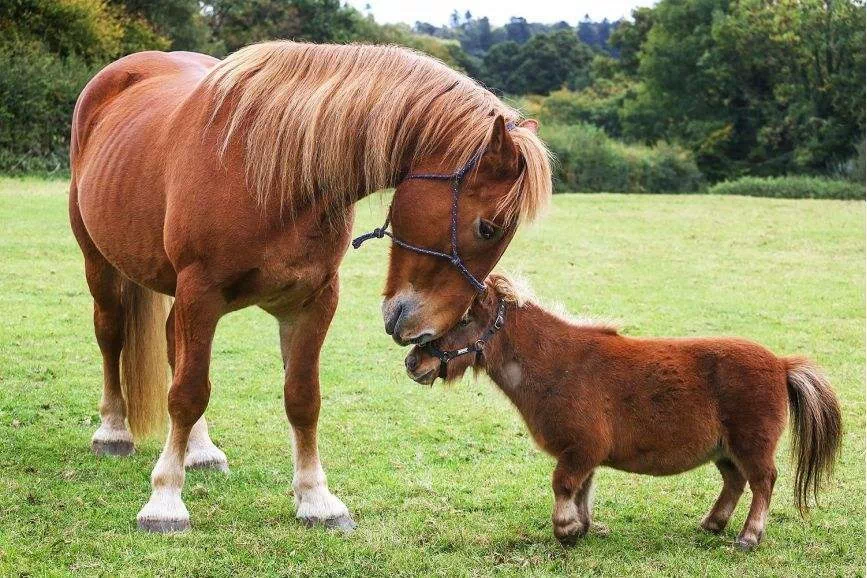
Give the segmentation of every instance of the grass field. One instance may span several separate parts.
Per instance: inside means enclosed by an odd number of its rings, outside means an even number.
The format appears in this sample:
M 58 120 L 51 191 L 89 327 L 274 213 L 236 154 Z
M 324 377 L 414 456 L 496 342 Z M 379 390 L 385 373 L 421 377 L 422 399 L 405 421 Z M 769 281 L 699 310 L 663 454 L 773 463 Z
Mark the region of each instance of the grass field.
M 780 473 L 764 543 L 748 555 L 731 547 L 747 509 L 749 493 L 744 496 L 724 537 L 704 534 L 695 528 L 722 485 L 712 465 L 675 478 L 650 478 L 603 470 L 598 475 L 595 518 L 609 527 L 609 535 L 593 534 L 566 551 L 551 536 L 550 459 L 534 448 L 515 412 L 489 382 L 469 380 L 454 387 L 421 388 L 403 375 L 401 351 L 382 330 L 378 300 L 386 269 L 386 243 L 374 243 L 348 255 L 342 267 L 342 300 L 323 353 L 320 447 L 332 489 L 353 511 L 359 528 L 351 537 L 301 527 L 294 519 L 288 429 L 281 402 L 282 380 L 275 322 L 254 308 L 227 316 L 218 329 L 212 368 L 214 388 L 208 413 L 215 442 L 228 454 L 232 475 L 191 471 L 184 494 L 195 528 L 182 536 L 147 535 L 136 530 L 135 515 L 149 495 L 149 474 L 161 445 L 158 440 L 146 441 L 132 459 L 96 459 L 88 445 L 97 423 L 102 369 L 91 326 L 91 301 L 84 282 L 82 260 L 67 225 L 65 182 L 0 178 L 0 574 L 169 575 L 226 576 L 262 575 L 596 575 L 863 576 L 865 537 L 865 203 L 700 196 L 559 195 L 548 218 L 517 236 L 501 267 L 528 276 L 541 298 L 563 301 L 573 312 L 617 317 L 629 335 L 743 335 L 762 342 L 780 354 L 807 353 L 826 368 L 842 400 L 847 432 L 837 477 L 808 521 L 801 520 L 792 504 L 792 473 L 788 459 L 788 434 L 778 452 Z M 385 205 L 378 199 L 359 206 L 357 229 L 380 223 Z

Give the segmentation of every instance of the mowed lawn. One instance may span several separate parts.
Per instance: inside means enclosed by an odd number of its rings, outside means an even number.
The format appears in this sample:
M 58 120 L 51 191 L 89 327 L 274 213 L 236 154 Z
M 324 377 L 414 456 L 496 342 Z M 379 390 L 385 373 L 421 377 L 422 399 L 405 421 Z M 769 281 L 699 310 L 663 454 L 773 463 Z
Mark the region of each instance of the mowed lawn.
M 600 575 L 851 576 L 864 574 L 865 465 L 865 204 L 854 202 L 686 196 L 560 195 L 546 220 L 519 233 L 500 268 L 527 276 L 543 300 L 564 302 L 572 312 L 619 318 L 629 335 L 742 335 L 761 342 L 780 354 L 807 353 L 825 367 L 840 396 L 845 416 L 845 440 L 836 478 L 809 519 L 802 521 L 793 505 L 787 433 L 778 451 L 780 475 L 763 544 L 749 555 L 731 547 L 750 503 L 747 491 L 723 537 L 701 533 L 696 525 L 717 496 L 722 483 L 713 465 L 674 478 L 649 478 L 601 469 L 597 478 L 595 518 L 609 527 L 608 535 L 592 534 L 568 551 L 551 536 L 551 460 L 534 446 L 507 400 L 485 379 L 429 389 L 418 386 L 403 375 L 403 351 L 383 331 L 378 305 L 386 271 L 387 243 L 372 243 L 348 254 L 341 269 L 342 300 L 323 353 L 320 447 L 332 490 L 348 504 L 359 526 L 351 537 L 299 526 L 293 515 L 291 450 L 282 403 L 282 376 L 275 321 L 255 308 L 227 316 L 220 324 L 213 352 L 211 403 L 207 413 L 215 441 L 228 455 L 232 474 L 189 472 L 184 493 L 194 530 L 182 535 L 149 535 L 136 530 L 135 515 L 149 495 L 149 474 L 161 446 L 159 439 L 145 442 L 132 459 L 98 459 L 90 454 L 90 437 L 97 426 L 101 375 L 81 257 L 68 227 L 64 181 L 0 180 L 0 575 L 30 574 L 243 576 L 248 575 Z M 387 198 L 377 197 L 358 208 L 357 230 L 381 223 Z

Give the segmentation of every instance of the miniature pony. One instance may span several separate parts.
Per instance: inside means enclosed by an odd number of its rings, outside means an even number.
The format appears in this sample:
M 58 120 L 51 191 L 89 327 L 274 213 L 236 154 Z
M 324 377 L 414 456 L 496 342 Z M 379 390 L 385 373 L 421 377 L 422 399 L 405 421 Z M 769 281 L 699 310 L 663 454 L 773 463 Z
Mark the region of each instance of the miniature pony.
M 758 344 L 735 338 L 640 339 L 620 335 L 614 326 L 572 320 L 545 310 L 529 299 L 507 278 L 493 273 L 486 281 L 487 291 L 475 300 L 460 323 L 432 344 L 414 347 L 405 360 L 408 373 L 415 381 L 429 385 L 439 376 L 448 381 L 459 379 L 470 366 L 487 374 L 515 405 L 539 446 L 557 460 L 552 482 L 555 500 L 552 518 L 554 534 L 564 545 L 571 545 L 590 528 L 594 469 L 600 466 L 655 476 L 678 474 L 713 461 L 723 477 L 722 492 L 700 526 L 711 533 L 722 533 L 748 481 L 752 492 L 751 508 L 735 546 L 748 551 L 761 542 L 776 476 L 775 449 L 785 427 L 787 410 L 791 412 L 796 503 L 802 514 L 808 507 L 808 493 L 816 493 L 822 480 L 829 477 L 841 442 L 841 417 L 837 397 L 818 368 L 804 357 L 778 357 Z

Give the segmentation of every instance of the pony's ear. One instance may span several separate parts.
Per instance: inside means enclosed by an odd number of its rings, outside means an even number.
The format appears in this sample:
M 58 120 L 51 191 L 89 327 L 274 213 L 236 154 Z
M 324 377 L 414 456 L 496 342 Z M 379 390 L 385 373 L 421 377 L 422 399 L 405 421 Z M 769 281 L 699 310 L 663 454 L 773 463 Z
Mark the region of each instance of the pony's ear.
M 535 134 L 538 134 L 539 123 L 536 119 L 527 119 L 521 122 L 517 125 L 530 131 Z
M 501 170 L 517 170 L 518 166 L 519 156 L 517 149 L 506 127 L 506 123 L 502 115 L 498 115 L 495 120 L 490 140 L 484 156 L 485 160 L 491 161 L 495 166 Z

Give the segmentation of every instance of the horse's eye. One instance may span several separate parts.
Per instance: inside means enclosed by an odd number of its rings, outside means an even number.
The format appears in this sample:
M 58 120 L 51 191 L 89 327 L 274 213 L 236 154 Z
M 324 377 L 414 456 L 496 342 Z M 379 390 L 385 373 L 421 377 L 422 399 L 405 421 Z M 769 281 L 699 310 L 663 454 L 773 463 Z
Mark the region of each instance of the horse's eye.
M 494 240 L 500 233 L 502 229 L 492 222 L 483 218 L 479 218 L 476 223 L 476 235 L 479 239 L 486 240 Z
M 460 327 L 465 327 L 470 324 L 471 320 L 469 317 L 465 316 L 460 319 L 459 324 Z

